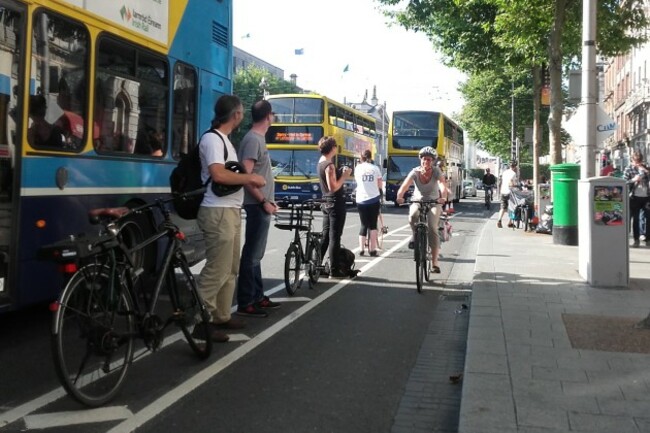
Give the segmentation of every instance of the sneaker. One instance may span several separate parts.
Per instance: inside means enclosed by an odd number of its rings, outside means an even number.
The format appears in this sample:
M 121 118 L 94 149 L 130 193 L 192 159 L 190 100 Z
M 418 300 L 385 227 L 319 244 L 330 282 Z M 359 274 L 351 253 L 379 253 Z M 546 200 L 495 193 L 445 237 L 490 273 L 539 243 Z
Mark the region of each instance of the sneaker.
M 640 245 L 640 241 L 637 239 L 635 239 L 632 245 L 633 248 L 638 248 Z
M 408 248 L 410 249 L 414 249 L 414 241 L 410 241 L 408 244 Z
M 646 242 L 650 241 L 650 239 L 646 239 L 646 236 L 644 235 L 640 235 L 640 240 L 642 241 L 646 241 Z
M 261 301 L 257 302 L 254 304 L 257 308 L 262 309 L 276 309 L 281 307 L 281 304 L 277 302 L 272 301 L 268 296 L 264 296 Z
M 509 228 L 513 228 L 514 227 L 514 223 L 510 222 L 509 221 L 508 226 Z
M 499 221 L 497 221 L 497 226 L 498 228 L 502 228 L 502 223 L 499 219 Z
M 245 307 L 241 307 L 237 310 L 236 314 L 241 316 L 254 317 L 264 318 L 268 316 L 268 313 L 254 304 L 252 304 Z
M 376 257 L 377 255 L 377 251 L 375 250 L 376 251 L 370 251 L 369 254 L 371 257 Z
M 359 252 L 360 256 L 364 256 L 365 254 L 365 250 L 360 250 Z

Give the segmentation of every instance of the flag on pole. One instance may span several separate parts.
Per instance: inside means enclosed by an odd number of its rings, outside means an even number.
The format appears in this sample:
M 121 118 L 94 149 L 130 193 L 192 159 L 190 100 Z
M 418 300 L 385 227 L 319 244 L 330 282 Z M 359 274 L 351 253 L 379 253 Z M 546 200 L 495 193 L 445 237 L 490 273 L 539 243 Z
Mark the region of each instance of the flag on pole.
M 248 33 L 244 35 L 243 34 L 242 39 L 249 38 L 251 37 L 250 33 Z
M 295 55 L 303 55 L 304 53 L 304 48 L 298 48 L 300 49 L 295 49 L 294 51 Z
M 344 73 L 349 71 L 349 64 L 348 64 L 344 67 L 343 71 Z

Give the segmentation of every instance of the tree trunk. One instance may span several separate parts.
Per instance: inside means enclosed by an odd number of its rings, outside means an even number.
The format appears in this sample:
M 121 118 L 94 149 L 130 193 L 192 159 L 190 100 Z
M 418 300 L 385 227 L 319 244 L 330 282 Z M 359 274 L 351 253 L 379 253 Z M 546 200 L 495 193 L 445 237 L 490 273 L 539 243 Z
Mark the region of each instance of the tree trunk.
M 551 164 L 557 164 L 562 163 L 561 129 L 563 110 L 562 77 L 562 48 L 561 44 L 567 4 L 567 0 L 555 0 L 555 5 L 554 22 L 549 37 L 549 68 L 551 93 L 550 104 L 550 113 L 548 122 L 550 134 L 550 154 Z

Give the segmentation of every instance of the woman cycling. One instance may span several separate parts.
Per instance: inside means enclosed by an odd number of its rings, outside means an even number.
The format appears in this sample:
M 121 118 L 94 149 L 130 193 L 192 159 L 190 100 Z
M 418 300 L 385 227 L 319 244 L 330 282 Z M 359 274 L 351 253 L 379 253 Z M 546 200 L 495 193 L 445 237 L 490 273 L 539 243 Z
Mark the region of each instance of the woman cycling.
M 440 273 L 438 259 L 440 248 L 440 242 L 438 230 L 439 218 L 442 212 L 442 206 L 446 201 L 448 193 L 444 174 L 441 169 L 434 165 L 434 161 L 438 154 L 432 147 L 428 146 L 419 150 L 420 166 L 411 170 L 398 190 L 396 202 L 400 204 L 404 203 L 404 194 L 413 183 L 415 186 L 413 200 L 431 200 L 436 201 L 437 205 L 431 207 L 430 213 L 427 217 L 428 231 L 428 239 L 432 255 L 432 268 L 434 273 Z M 418 221 L 419 215 L 419 205 L 415 203 L 410 205 L 409 214 L 409 222 L 413 232 Z M 414 248 L 413 236 L 409 244 L 409 248 Z

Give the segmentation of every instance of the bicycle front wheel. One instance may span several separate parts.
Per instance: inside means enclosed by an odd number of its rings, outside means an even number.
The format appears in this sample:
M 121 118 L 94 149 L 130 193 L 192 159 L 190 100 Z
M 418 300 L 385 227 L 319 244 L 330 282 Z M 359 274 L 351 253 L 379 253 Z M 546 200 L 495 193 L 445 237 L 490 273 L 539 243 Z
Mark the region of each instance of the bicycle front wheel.
M 527 207 L 525 207 L 522 209 L 521 216 L 524 228 L 524 231 L 527 232 L 529 228 L 529 216 Z
M 427 270 L 427 248 L 426 227 L 422 225 L 418 225 L 416 228 L 415 239 L 415 249 L 414 247 L 416 266 L 416 279 L 417 291 L 421 294 L 425 278 L 425 274 Z
M 296 243 L 291 243 L 285 255 L 285 267 L 284 271 L 285 289 L 290 296 L 293 296 L 299 287 L 300 283 L 300 267 L 301 269 L 300 246 Z
M 181 330 L 191 348 L 200 359 L 208 358 L 212 350 L 211 330 L 210 325 L 211 319 L 199 294 L 196 282 L 187 263 L 184 258 L 178 258 L 175 267 L 171 267 L 167 275 L 167 285 L 173 309 L 173 316 L 174 322 Z
M 320 252 L 321 248 L 321 244 L 319 240 L 315 239 L 310 243 L 309 249 L 307 253 L 307 257 L 309 262 L 308 272 L 310 281 L 314 284 L 318 282 L 320 276 L 321 254 Z
M 135 317 L 131 296 L 119 277 L 106 266 L 95 264 L 82 267 L 70 280 L 64 290 L 58 303 L 58 308 L 54 315 L 52 342 L 55 369 L 63 386 L 69 394 L 78 401 L 90 407 L 101 406 L 113 398 L 122 386 L 133 355 L 135 331 Z

